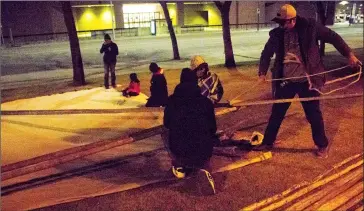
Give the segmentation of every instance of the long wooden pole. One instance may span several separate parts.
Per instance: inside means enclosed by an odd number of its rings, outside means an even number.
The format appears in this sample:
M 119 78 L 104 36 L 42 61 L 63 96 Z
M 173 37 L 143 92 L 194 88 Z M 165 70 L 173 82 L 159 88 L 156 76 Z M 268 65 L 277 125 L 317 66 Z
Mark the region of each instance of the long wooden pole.
M 338 196 L 333 199 L 332 199 L 324 204 L 317 209 L 320 210 L 333 210 L 344 204 L 352 198 L 359 194 L 363 192 L 363 185 L 362 181 L 357 182 L 352 188 L 347 189 L 346 191 L 342 193 Z
M 253 204 L 248 206 L 241 209 L 241 211 L 248 211 L 260 209 L 264 206 L 271 203 L 271 202 L 279 200 L 279 201 L 264 208 L 264 209 L 268 210 L 272 210 L 277 208 L 305 194 L 310 191 L 327 183 L 347 173 L 353 169 L 357 168 L 359 166 L 363 165 L 363 160 L 361 160 L 349 166 L 341 171 L 326 178 L 316 182 L 316 183 L 311 184 L 306 181 L 297 185 L 294 186 L 281 193 L 269 198 Z M 282 199 L 282 198 L 296 190 L 299 190 L 286 198 Z M 301 187 L 305 187 L 301 189 L 300 190 Z
M 220 168 L 212 172 L 215 173 L 221 172 L 228 171 L 235 169 L 240 168 L 247 165 L 259 162 L 272 158 L 272 153 L 270 152 L 265 152 L 258 157 L 247 160 L 243 160 L 235 162 L 226 166 Z
M 363 164 L 363 160 L 352 166 L 349 167 L 343 171 L 337 174 L 335 174 L 329 177 L 317 182 L 312 184 L 307 187 L 303 188 L 295 193 L 287 197 L 264 208 L 264 210 L 271 210 L 276 209 L 302 196 L 311 191 L 328 183 L 334 180 L 352 170 L 352 169 L 357 167 Z
M 306 181 L 303 182 L 295 185 L 286 190 L 281 193 L 275 195 L 266 199 L 260 201 L 256 203 L 254 203 L 240 210 L 255 210 L 268 204 L 272 202 L 282 198 L 286 196 L 294 191 L 299 189 L 300 188 L 308 185 L 310 183 Z M 359 154 L 352 156 L 339 163 L 334 165 L 333 168 L 332 168 L 323 174 L 320 175 L 316 177 L 313 181 L 316 182 L 329 173 L 337 169 L 354 160 L 363 155 L 363 153 L 359 153 Z
M 353 211 L 363 211 L 364 209 L 364 205 L 362 205 L 358 207 Z
M 354 206 L 362 201 L 364 196 L 363 192 L 359 193 L 359 194 L 348 201 L 343 205 L 335 209 L 335 211 L 350 210 L 348 209 Z
M 314 205 L 314 203 L 321 204 L 340 194 L 342 192 L 349 188 L 353 185 L 362 180 L 363 177 L 362 168 L 358 168 L 353 172 L 344 176 L 329 184 L 328 183 L 329 186 L 324 187 L 320 190 L 308 196 L 301 200 L 286 208 L 285 210 L 318 210 L 309 205 Z
M 240 101 L 231 102 L 231 106 L 242 106 L 261 105 L 279 103 L 283 103 L 302 102 L 320 100 L 324 100 L 341 99 L 348 98 L 359 97 L 363 96 L 363 93 L 356 93 L 354 94 L 339 95 L 325 96 L 318 97 L 300 98 L 285 99 L 269 100 L 263 100 L 250 102 L 246 102 L 239 100 Z
M 4 172 L 1 173 L 1 178 L 3 181 L 9 179 L 19 176 L 38 171 L 46 169 L 51 167 L 57 165 L 79 158 L 102 151 L 113 148 L 117 146 L 123 145 L 134 141 L 133 138 L 129 137 L 118 141 L 115 141 L 106 145 L 91 148 L 87 150 L 76 152 L 78 153 L 73 153 L 47 160 L 37 163 L 8 171 Z
M 348 167 L 342 171 L 333 175 L 330 176 L 317 182 L 312 184 L 307 187 L 303 188 L 295 193 L 291 195 L 286 198 L 272 204 L 264 208 L 266 210 L 273 210 L 278 208 L 285 204 L 294 200 L 311 191 L 328 183 L 338 178 L 356 168 L 363 165 L 363 160 L 360 161 Z

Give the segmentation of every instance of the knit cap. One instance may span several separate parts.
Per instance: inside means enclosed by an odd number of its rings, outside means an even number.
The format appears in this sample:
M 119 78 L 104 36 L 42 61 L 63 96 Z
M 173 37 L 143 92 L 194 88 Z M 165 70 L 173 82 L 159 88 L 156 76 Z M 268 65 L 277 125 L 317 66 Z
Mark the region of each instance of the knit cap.
M 202 64 L 207 64 L 202 56 L 196 55 L 195 57 L 194 55 L 191 59 L 190 65 L 191 69 L 191 70 L 195 70 L 197 68 Z

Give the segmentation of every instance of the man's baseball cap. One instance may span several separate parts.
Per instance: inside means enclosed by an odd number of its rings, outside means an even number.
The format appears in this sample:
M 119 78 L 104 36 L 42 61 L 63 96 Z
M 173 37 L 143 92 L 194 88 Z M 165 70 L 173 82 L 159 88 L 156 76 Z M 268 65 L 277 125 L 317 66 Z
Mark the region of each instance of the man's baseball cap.
M 296 17 L 296 10 L 293 6 L 289 4 L 286 4 L 282 6 L 277 14 L 277 16 L 272 19 L 272 21 L 279 22 L 283 20 L 288 20 L 292 19 Z

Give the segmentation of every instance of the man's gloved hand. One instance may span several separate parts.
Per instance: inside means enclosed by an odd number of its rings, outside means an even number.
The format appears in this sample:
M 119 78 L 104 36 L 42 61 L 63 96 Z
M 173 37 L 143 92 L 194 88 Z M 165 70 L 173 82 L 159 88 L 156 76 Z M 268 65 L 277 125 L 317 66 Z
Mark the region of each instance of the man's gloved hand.
M 348 64 L 352 67 L 356 67 L 360 65 L 362 65 L 362 64 L 358 58 L 352 53 L 351 53 L 349 57 L 349 59 Z
M 260 75 L 258 81 L 258 83 L 261 83 L 266 81 L 266 76 L 264 75 Z

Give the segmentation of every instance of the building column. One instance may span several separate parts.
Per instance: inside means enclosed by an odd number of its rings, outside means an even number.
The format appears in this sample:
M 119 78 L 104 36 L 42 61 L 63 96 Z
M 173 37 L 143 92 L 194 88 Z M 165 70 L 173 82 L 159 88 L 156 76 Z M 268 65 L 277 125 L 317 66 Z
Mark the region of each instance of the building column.
M 236 1 L 236 20 L 235 24 L 239 24 L 239 1 Z M 237 28 L 239 27 L 237 26 L 236 26 Z
M 113 1 L 114 8 L 115 24 L 116 28 L 124 28 L 124 20 L 123 11 L 122 2 L 118 1 Z
M 185 3 L 181 2 L 178 1 L 176 6 L 176 10 L 177 16 L 176 14 L 177 20 L 177 26 L 184 26 L 184 4 Z

